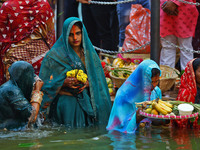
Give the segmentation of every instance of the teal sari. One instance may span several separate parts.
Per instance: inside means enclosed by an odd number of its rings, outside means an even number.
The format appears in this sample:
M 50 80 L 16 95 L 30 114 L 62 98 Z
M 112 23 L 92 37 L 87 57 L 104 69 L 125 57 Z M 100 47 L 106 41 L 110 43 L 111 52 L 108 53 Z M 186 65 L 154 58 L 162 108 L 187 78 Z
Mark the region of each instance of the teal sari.
M 68 37 L 71 29 L 73 25 L 77 22 L 81 22 L 80 18 L 71 17 L 64 22 L 62 35 L 60 37 L 51 49 L 46 55 L 42 63 L 40 72 L 39 77 L 45 82 L 42 89 L 44 93 L 43 100 L 41 106 L 41 110 L 44 114 L 48 114 L 47 109 L 51 103 L 49 118 L 60 124 L 63 124 L 68 127 L 83 127 L 97 124 L 98 125 L 102 124 L 106 125 L 108 120 L 111 108 L 111 102 L 105 77 L 101 64 L 100 60 L 89 38 L 86 30 L 83 24 L 82 33 L 82 46 L 84 50 L 85 62 L 85 67 L 84 64 L 74 50 L 73 50 L 68 42 Z M 88 76 L 89 88 L 85 88 L 82 93 L 78 94 L 74 90 L 69 88 L 65 88 L 64 90 L 69 92 L 74 93 L 73 96 L 63 95 L 59 94 L 59 90 L 60 91 L 66 77 L 66 72 L 75 69 L 82 69 Z
M 31 94 L 33 89 L 34 77 L 35 76 L 33 66 L 27 62 L 23 61 L 17 61 L 10 66 L 8 70 L 10 75 L 10 80 L 0 86 L 0 129 L 4 129 L 5 128 L 9 129 L 18 130 L 24 129 L 28 122 L 29 117 L 30 117 L 33 110 L 31 104 L 30 105 Z

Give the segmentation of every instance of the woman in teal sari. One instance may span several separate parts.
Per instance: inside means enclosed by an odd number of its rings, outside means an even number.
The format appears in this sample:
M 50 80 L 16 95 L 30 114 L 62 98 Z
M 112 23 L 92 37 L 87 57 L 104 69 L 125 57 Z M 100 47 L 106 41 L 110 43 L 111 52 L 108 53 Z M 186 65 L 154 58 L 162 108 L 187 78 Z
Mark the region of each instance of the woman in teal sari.
M 59 124 L 63 124 L 67 127 L 84 127 L 92 125 L 106 125 L 108 120 L 111 108 L 111 102 L 105 77 L 99 58 L 87 34 L 85 27 L 79 18 L 71 17 L 64 22 L 62 35 L 60 37 L 49 52 L 48 52 L 43 60 L 39 76 L 44 82 L 43 88 L 44 96 L 41 108 L 44 114 L 48 114 L 47 109 L 51 103 L 49 117 Z M 84 84 L 80 83 L 76 78 L 67 77 L 65 73 L 75 69 L 83 70 L 83 71 L 88 77 L 88 81 Z
M 137 113 L 137 109 L 135 103 L 153 100 L 157 98 L 162 98 L 161 89 L 157 86 L 159 82 L 159 77 L 161 74 L 161 72 L 157 63 L 152 60 L 144 60 L 144 61 L 140 63 L 136 69 L 123 84 L 118 90 L 116 95 L 112 109 L 107 127 L 107 130 L 112 131 L 117 131 L 125 133 L 135 133 L 136 130 L 138 125 L 143 118 Z
M 37 78 L 34 73 L 34 70 L 31 64 L 27 62 L 23 61 L 17 61 L 11 65 L 8 70 L 10 75 L 10 80 L 7 81 L 7 82 L 0 86 L 0 129 L 24 129 L 28 124 L 28 127 L 36 121 L 42 99 L 42 93 L 40 90 L 43 84 L 43 82 L 39 80 L 37 80 Z

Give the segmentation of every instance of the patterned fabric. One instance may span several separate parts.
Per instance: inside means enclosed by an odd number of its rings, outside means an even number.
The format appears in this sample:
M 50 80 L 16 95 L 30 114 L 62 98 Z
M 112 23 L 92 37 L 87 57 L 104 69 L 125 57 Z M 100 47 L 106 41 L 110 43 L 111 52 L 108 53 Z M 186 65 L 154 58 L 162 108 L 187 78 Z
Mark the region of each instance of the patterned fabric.
M 192 64 L 194 60 L 194 59 L 189 62 L 188 63 L 186 66 L 185 71 L 181 77 L 181 84 L 180 86 L 178 95 L 177 100 L 181 101 L 190 102 L 194 103 L 195 101 L 195 99 L 197 92 L 196 84 L 195 75 L 193 68 L 193 64 Z
M 111 108 L 111 102 L 105 77 L 101 63 L 99 58 L 89 38 L 86 30 L 84 24 L 82 30 L 82 46 L 84 51 L 85 63 L 79 57 L 69 44 L 68 39 L 72 26 L 77 22 L 81 22 L 80 18 L 71 17 L 64 21 L 63 27 L 63 31 L 60 37 L 51 49 L 47 54 L 43 60 L 39 76 L 44 82 L 42 89 L 44 93 L 43 102 L 42 100 L 41 108 L 44 113 L 47 111 L 47 107 L 51 104 L 50 111 L 55 116 L 56 120 L 59 124 L 63 124 L 69 127 L 84 127 L 93 124 L 100 124 L 106 125 L 108 120 Z M 84 71 L 88 76 L 89 88 L 85 88 L 83 92 L 79 93 L 74 89 L 67 87 L 62 87 L 66 76 L 66 72 L 75 69 L 80 69 Z M 73 94 L 73 96 L 64 95 L 60 94 L 61 88 L 65 91 L 69 92 Z
M 149 101 L 158 98 L 162 98 L 162 96 L 161 91 L 159 87 L 155 87 L 153 91 L 151 93 L 151 78 L 152 74 L 151 71 L 154 67 L 160 70 L 159 66 L 152 60 L 144 60 L 144 61 L 140 63 L 136 69 L 123 84 L 118 90 L 115 98 L 113 106 L 111 112 L 108 124 L 106 128 L 109 130 L 113 131 L 114 130 L 125 133 L 134 133 L 137 128 L 136 119 L 136 114 L 137 108 L 136 110 L 135 102 L 140 102 Z
M 161 7 L 162 5 L 166 0 L 160 0 L 160 33 L 161 37 L 164 37 L 168 35 L 175 35 L 176 37 L 185 38 L 194 36 L 196 26 L 198 17 L 198 13 L 197 9 L 195 5 L 187 4 L 186 4 L 177 0 L 172 0 L 174 3 L 178 5 L 178 10 L 179 12 L 177 16 L 169 15 L 168 15 L 163 11 Z M 184 0 L 186 1 L 195 3 L 197 1 L 195 0 Z
M 195 73 L 193 67 L 193 61 L 196 59 L 194 59 L 189 62 L 188 63 L 185 69 L 185 71 L 183 75 L 181 77 L 181 83 L 177 99 L 178 101 L 182 101 L 195 103 L 195 99 L 197 92 L 196 82 L 195 77 Z M 199 127 L 198 122 L 197 124 L 198 117 L 196 117 L 194 122 L 192 122 L 188 119 L 186 119 L 176 120 L 172 121 L 172 124 L 181 128 L 189 127 L 190 129 L 191 125 L 195 128 Z
M 20 46 L 24 46 L 28 43 L 27 47 L 34 43 L 29 43 L 34 39 L 38 39 L 45 40 L 48 44 L 50 48 L 55 42 L 54 18 L 54 15 L 52 10 L 47 0 L 9 0 L 5 2 L 4 3 L 0 10 L 0 52 L 1 56 L 0 65 L 0 84 L 4 83 L 3 79 L 5 66 L 2 65 L 2 60 L 9 50 L 17 51 L 13 55 L 14 57 L 18 53 L 17 61 L 18 60 L 20 60 L 24 55 L 19 52 L 24 51 L 25 47 Z M 32 45 L 32 51 L 34 51 L 34 45 Z M 50 50 L 47 47 L 45 51 L 46 51 Z M 35 50 L 39 50 L 38 48 Z M 32 63 L 31 61 L 28 62 Z M 11 56 L 12 58 L 12 53 Z M 26 54 L 29 55 L 31 54 Z M 30 56 L 25 56 L 28 57 Z
M 149 9 L 147 8 L 142 8 L 144 7 L 140 4 L 132 4 L 131 8 L 130 17 L 130 22 L 125 31 L 125 39 L 123 44 L 122 51 L 132 50 L 142 46 L 150 41 L 150 29 L 151 13 Z M 150 45 L 148 45 L 143 48 L 137 50 L 132 53 L 146 54 L 149 54 L 150 52 Z
M 46 44 L 45 44 L 43 40 L 37 39 L 39 40 L 32 40 L 28 43 L 27 44 L 22 46 L 18 46 L 14 48 L 10 48 L 10 50 L 8 51 L 3 59 L 4 64 L 6 69 L 5 70 L 6 74 L 6 78 L 9 79 L 8 74 L 7 76 L 8 71 L 7 70 L 12 63 L 16 61 L 23 60 L 28 62 L 31 63 L 34 69 L 36 74 L 38 75 L 39 73 L 40 68 L 42 60 L 47 52 L 48 48 L 49 49 Z

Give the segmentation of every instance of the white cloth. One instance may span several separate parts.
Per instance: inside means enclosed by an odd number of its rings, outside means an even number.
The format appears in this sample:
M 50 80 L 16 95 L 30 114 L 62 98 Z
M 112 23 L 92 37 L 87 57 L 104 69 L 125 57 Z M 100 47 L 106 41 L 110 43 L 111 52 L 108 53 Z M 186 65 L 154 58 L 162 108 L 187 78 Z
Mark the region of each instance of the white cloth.
M 181 70 L 184 70 L 186 66 L 186 65 L 189 61 L 193 59 L 193 55 L 192 50 L 193 52 L 192 41 L 192 37 L 184 38 L 179 38 L 173 35 L 169 35 L 164 37 L 165 40 L 169 41 L 169 42 L 184 48 L 192 51 L 188 52 L 181 50 L 180 53 L 180 60 Z M 163 40 L 161 40 L 162 47 L 160 55 L 160 65 L 166 65 L 173 68 L 175 67 L 176 51 L 176 47 L 173 46 L 167 43 Z

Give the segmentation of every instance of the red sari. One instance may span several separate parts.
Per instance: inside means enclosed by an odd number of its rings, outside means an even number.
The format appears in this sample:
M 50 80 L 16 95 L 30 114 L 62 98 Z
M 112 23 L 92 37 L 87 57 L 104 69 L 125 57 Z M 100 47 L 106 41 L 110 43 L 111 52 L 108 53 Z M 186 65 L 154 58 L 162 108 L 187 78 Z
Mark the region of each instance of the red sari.
M 44 57 L 41 54 L 50 49 L 48 48 L 44 48 L 45 46 L 50 47 L 55 43 L 54 15 L 52 10 L 47 0 L 7 0 L 3 5 L 0 10 L 0 55 L 1 53 L 0 62 L 0 85 L 5 82 L 4 76 L 5 72 L 5 67 L 2 62 L 7 53 L 11 48 L 14 52 L 17 58 L 15 61 L 24 58 L 24 52 L 28 47 L 20 47 L 21 45 L 25 46 L 27 42 L 29 47 L 32 46 L 32 51 L 36 51 L 36 54 L 34 54 L 34 58 L 40 55 L 42 56 L 35 60 L 32 58 L 28 60 L 28 55 L 25 60 L 32 64 L 39 65 L 35 67 L 38 69 L 40 68 L 41 59 L 38 59 Z M 45 44 L 41 44 L 43 49 L 46 49 L 41 52 L 40 46 L 37 47 L 30 42 L 33 40 L 32 36 L 36 40 L 46 41 Z M 21 55 L 23 57 L 17 57 Z M 34 44 L 36 43 L 34 40 Z
M 177 99 L 179 101 L 191 102 L 194 103 L 197 92 L 196 82 L 194 69 L 193 68 L 193 61 L 196 59 L 192 59 L 186 66 L 185 71 L 181 77 L 181 83 Z M 188 127 L 192 124 L 193 125 L 193 127 L 200 127 L 197 123 L 198 117 L 196 117 L 195 121 L 192 123 L 189 120 L 187 119 L 176 120 L 172 122 L 177 125 L 179 127 Z

